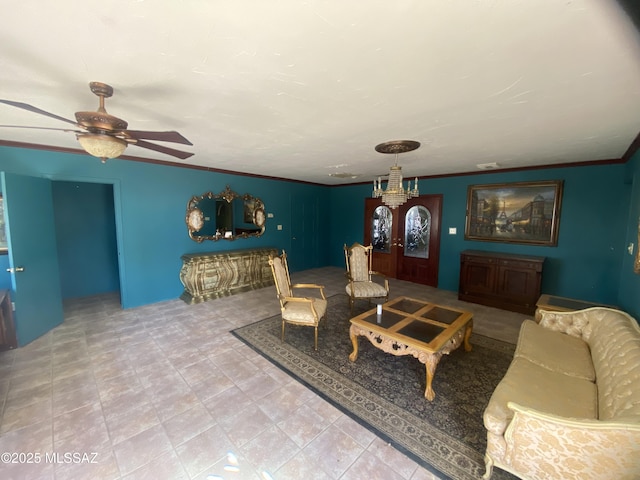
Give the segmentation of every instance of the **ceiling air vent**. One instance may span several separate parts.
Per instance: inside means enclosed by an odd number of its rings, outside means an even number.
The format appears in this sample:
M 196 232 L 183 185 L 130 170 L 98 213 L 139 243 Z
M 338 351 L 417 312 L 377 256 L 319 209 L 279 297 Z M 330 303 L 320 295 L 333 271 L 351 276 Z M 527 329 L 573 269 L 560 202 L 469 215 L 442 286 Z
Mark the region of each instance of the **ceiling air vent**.
M 359 177 L 360 176 L 359 174 L 347 173 L 333 173 L 329 174 L 329 176 L 337 178 L 350 178 L 354 179 Z
M 501 166 L 497 163 L 495 162 L 491 162 L 489 163 L 477 164 L 477 168 L 481 169 L 482 170 L 490 170 L 495 169 L 500 167 Z

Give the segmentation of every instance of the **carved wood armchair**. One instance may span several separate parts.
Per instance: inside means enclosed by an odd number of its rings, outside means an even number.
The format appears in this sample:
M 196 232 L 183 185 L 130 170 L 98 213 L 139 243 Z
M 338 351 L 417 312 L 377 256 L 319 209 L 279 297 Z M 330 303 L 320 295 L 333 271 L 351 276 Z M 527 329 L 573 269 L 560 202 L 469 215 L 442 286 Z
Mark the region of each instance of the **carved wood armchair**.
M 377 272 L 372 271 L 372 245 L 364 246 L 356 242 L 349 248 L 345 243 L 344 247 L 346 266 L 346 274 L 349 282 L 346 287 L 346 291 L 349 297 L 351 313 L 353 314 L 353 306 L 356 299 L 367 299 L 370 303 L 372 298 L 384 298 L 385 303 L 388 299 L 389 293 L 389 283 L 387 278 L 383 275 Z
M 288 323 L 314 327 L 314 349 L 317 350 L 318 346 L 318 326 L 321 319 L 326 319 L 327 301 L 325 295 L 323 286 L 315 284 L 291 284 L 286 255 L 283 249 L 282 255 L 279 256 L 269 255 L 269 263 L 274 277 L 277 294 L 280 303 L 282 315 L 282 341 L 284 341 L 285 335 L 285 324 Z M 317 290 L 319 297 L 309 297 L 297 296 L 293 293 L 295 289 L 310 289 Z

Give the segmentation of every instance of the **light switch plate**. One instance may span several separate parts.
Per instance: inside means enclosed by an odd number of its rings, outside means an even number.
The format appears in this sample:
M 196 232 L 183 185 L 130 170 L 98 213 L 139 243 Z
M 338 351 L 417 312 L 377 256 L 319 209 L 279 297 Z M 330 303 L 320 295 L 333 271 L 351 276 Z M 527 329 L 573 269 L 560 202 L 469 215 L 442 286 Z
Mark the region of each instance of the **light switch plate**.
M 458 234 L 457 233 L 457 228 L 455 227 L 450 227 L 449 230 L 449 234 L 452 235 Z

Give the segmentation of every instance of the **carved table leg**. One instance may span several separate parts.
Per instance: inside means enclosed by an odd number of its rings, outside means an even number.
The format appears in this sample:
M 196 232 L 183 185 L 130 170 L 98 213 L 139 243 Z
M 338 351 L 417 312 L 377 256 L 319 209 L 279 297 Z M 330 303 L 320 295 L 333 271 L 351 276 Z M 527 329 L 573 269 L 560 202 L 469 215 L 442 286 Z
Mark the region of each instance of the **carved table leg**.
M 426 383 L 425 398 L 432 402 L 435 397 L 435 393 L 432 387 L 432 383 L 433 379 L 440 356 L 433 355 L 429 355 L 426 360 L 425 367 L 426 365 Z
M 470 343 L 470 338 L 472 333 L 473 327 L 473 320 L 470 320 L 467 325 L 466 327 L 464 339 L 464 347 L 467 352 L 471 351 L 472 347 Z
M 353 351 L 352 352 L 349 356 L 349 360 L 353 362 L 355 362 L 357 358 L 358 354 L 358 337 L 354 332 L 354 330 L 353 325 L 350 329 L 350 338 L 352 342 L 353 347 Z

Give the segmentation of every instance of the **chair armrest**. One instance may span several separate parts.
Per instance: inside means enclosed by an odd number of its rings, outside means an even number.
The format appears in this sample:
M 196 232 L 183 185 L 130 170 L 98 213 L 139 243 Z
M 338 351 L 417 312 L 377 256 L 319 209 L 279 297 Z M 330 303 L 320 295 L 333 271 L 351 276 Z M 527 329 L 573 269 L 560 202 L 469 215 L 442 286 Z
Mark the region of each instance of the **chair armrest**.
M 293 289 L 315 289 L 319 290 L 321 295 L 323 299 L 326 299 L 324 291 L 324 287 L 323 285 L 313 284 L 308 284 L 298 283 L 300 284 L 295 284 L 291 285 L 292 290 Z
M 380 277 L 378 278 L 384 281 L 384 286 L 388 293 L 389 289 L 389 282 L 387 278 L 384 274 L 374 271 L 369 271 L 370 275 L 372 275 L 372 279 L 373 281 L 373 277 Z
M 506 451 L 505 460 L 509 470 L 525 478 L 638 478 L 640 474 L 640 424 L 633 418 L 629 423 L 591 419 L 568 418 L 547 414 L 509 402 L 507 407 L 514 411 L 514 416 L 505 432 Z
M 305 303 L 307 303 L 312 304 L 314 299 L 313 298 L 303 297 L 289 297 L 283 296 L 282 298 L 283 302 Z

